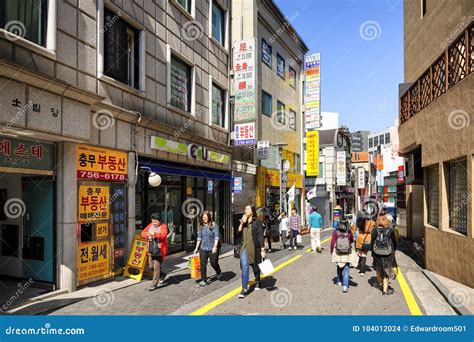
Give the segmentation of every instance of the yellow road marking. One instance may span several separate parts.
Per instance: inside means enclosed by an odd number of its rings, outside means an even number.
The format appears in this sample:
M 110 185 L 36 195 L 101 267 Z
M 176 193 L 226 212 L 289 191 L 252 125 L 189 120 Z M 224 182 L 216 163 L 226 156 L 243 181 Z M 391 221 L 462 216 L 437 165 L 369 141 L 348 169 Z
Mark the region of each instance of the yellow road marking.
M 327 238 L 325 240 L 321 241 L 321 245 L 331 240 L 333 238 L 331 237 Z M 312 250 L 312 248 L 310 248 L 305 251 L 307 252 L 311 252 Z
M 197 310 L 191 313 L 190 315 L 196 316 L 205 314 L 219 305 L 223 303 L 240 293 L 243 288 L 240 286 L 208 304 Z M 278 271 L 297 260 L 303 256 L 301 255 L 297 255 L 292 258 L 282 263 L 275 267 L 274 271 L 270 274 L 261 278 L 264 278 Z M 256 282 L 253 279 L 248 285 L 252 285 Z
M 398 268 L 398 272 L 397 279 L 400 286 L 411 315 L 422 315 L 422 312 L 416 301 L 416 300 L 399 267 Z

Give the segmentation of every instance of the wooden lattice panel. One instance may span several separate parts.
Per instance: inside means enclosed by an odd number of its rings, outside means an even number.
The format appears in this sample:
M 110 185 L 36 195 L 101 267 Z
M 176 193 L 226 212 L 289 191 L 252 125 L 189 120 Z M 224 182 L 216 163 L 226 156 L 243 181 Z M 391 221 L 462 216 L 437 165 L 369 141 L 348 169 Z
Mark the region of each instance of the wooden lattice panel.
M 464 35 L 461 35 L 455 43 L 449 47 L 448 52 L 448 66 L 449 88 L 450 88 L 456 84 L 466 76 L 467 51 L 465 39 Z
M 431 79 L 430 75 L 430 71 L 428 70 L 420 79 L 420 103 L 421 109 L 425 108 L 431 101 L 430 88 Z
M 443 94 L 446 90 L 445 81 L 446 83 L 445 64 L 444 55 L 438 59 L 433 65 L 432 67 L 433 71 L 433 81 L 432 79 L 433 85 L 432 83 L 433 89 L 433 100 Z

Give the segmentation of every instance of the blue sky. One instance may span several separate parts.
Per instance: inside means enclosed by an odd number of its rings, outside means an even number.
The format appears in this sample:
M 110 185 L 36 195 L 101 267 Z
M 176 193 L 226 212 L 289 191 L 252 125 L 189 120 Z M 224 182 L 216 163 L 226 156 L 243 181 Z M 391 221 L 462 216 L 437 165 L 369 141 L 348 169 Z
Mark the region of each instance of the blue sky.
M 309 48 L 309 53 L 321 52 L 321 111 L 340 112 L 340 123 L 349 126 L 351 131 L 362 130 L 376 131 L 393 125 L 398 113 L 398 84 L 403 82 L 403 0 L 275 0 L 278 5 L 287 18 L 294 18 L 291 22 Z

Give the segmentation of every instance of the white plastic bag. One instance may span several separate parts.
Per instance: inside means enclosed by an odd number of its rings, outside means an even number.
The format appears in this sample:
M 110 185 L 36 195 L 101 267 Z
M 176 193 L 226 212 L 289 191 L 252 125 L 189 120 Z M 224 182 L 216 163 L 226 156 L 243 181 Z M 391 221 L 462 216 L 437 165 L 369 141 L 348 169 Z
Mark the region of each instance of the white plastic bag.
M 302 244 L 302 236 L 299 234 L 298 233 L 296 243 L 300 245 Z
M 263 276 L 266 276 L 274 272 L 274 267 L 270 260 L 268 259 L 267 259 L 258 265 Z

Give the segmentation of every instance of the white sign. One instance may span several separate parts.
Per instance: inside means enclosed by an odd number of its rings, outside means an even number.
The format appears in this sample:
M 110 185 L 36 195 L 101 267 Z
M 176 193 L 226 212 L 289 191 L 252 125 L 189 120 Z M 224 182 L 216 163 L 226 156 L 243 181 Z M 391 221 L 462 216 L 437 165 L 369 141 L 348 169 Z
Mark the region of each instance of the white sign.
M 256 141 L 255 140 L 255 124 L 256 123 L 252 122 L 251 123 L 239 124 L 235 124 L 235 138 L 234 143 L 236 146 L 239 145 L 254 145 Z
M 234 73 L 234 91 L 235 97 L 234 122 L 239 122 L 255 120 L 256 118 L 256 84 L 255 80 L 256 66 L 255 60 L 256 56 L 255 45 L 255 38 L 235 42 L 233 47 L 234 55 L 234 63 L 233 67 Z
M 347 173 L 346 166 L 346 160 L 347 156 L 345 151 L 337 151 L 336 164 L 336 179 L 337 185 L 341 186 L 345 186 L 346 184 L 346 177 Z
M 358 168 L 357 171 L 357 180 L 358 178 L 357 187 L 359 189 L 365 189 L 365 172 L 364 168 Z
M 266 141 L 258 141 L 257 144 L 257 158 L 260 160 L 268 159 L 269 149 L 270 144 L 268 140 L 264 140 Z
M 306 56 L 305 61 L 305 92 L 304 96 L 305 108 L 305 127 L 307 131 L 316 129 L 321 127 L 320 99 L 320 52 L 312 55 Z

